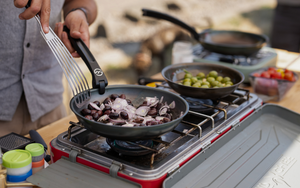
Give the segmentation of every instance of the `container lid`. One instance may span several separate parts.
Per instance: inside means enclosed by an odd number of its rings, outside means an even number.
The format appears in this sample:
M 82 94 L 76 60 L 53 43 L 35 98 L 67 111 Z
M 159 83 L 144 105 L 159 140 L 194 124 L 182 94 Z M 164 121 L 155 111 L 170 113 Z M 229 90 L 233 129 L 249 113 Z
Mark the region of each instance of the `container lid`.
M 3 166 L 7 168 L 21 168 L 26 166 L 30 164 L 31 164 L 32 160 L 32 156 L 31 156 L 30 152 L 26 151 L 27 150 L 15 149 L 17 150 L 12 150 L 5 153 L 4 154 L 2 159 L 3 161 Z
M 42 144 L 36 143 L 30 143 L 32 144 L 28 144 L 25 148 L 25 150 L 29 151 L 30 152 L 32 156 L 39 156 L 44 154 L 44 146 Z
M 21 182 L 25 181 L 28 177 L 32 175 L 32 169 L 30 169 L 27 173 L 20 175 L 8 175 L 7 173 L 7 181 L 10 182 L 15 182 L 13 183 Z

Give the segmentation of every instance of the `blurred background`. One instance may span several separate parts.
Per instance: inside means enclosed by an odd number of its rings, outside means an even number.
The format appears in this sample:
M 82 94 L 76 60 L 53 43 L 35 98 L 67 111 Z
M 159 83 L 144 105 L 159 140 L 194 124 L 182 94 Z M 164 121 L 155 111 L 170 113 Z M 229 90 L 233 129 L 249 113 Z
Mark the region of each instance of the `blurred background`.
M 133 0 L 96 0 L 98 8 L 98 15 L 96 21 L 90 26 L 91 42 L 90 49 L 100 66 L 103 70 L 108 80 L 109 85 L 122 84 L 136 84 L 139 76 L 149 77 L 160 72 L 162 68 L 172 63 L 172 48 L 175 41 L 184 41 L 195 42 L 191 36 L 183 29 L 170 22 L 142 16 L 142 8 L 145 8 L 162 12 L 173 16 L 194 27 L 199 32 L 205 29 L 219 29 L 244 31 L 269 36 L 272 26 L 272 20 L 276 4 L 276 0 L 174 0 L 153 0 L 149 1 Z M 76 59 L 90 82 L 91 77 L 86 66 L 81 59 Z M 66 103 L 68 103 L 70 95 L 68 91 L 66 82 Z

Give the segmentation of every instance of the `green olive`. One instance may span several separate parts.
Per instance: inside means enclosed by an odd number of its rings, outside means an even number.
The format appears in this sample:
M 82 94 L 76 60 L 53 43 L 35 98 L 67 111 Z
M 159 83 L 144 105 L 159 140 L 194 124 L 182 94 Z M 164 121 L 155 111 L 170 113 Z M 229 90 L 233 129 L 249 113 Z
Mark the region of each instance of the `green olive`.
M 217 81 L 222 82 L 223 78 L 222 76 L 218 76 L 216 79 Z
M 221 82 L 216 81 L 212 81 L 214 82 L 211 82 L 212 87 L 217 86 L 219 86 L 217 85 Z
M 199 80 L 194 83 L 199 83 L 201 86 L 203 82 L 202 80 Z
M 200 79 L 205 77 L 205 74 L 202 72 L 200 72 L 196 75 L 199 79 L 200 77 Z
M 183 82 L 183 85 L 187 86 L 191 86 L 191 82 Z
M 224 87 L 222 83 L 220 82 L 216 85 L 220 88 Z
M 207 85 L 202 85 L 201 88 L 209 88 L 209 86 Z
M 224 84 L 228 85 L 232 85 L 234 84 L 230 81 L 228 81 Z
M 184 77 L 185 78 L 191 78 L 192 76 L 192 74 L 188 73 L 186 73 Z
M 195 77 L 191 77 L 191 83 L 193 84 L 197 82 L 199 80 Z
M 205 85 L 207 85 L 209 88 L 211 85 L 209 82 L 205 81 L 202 83 L 202 86 Z
M 197 83 L 195 83 L 191 86 L 194 87 L 200 87 L 201 85 L 199 82 Z
M 207 81 L 211 83 L 211 82 L 215 81 L 215 78 L 213 77 L 209 77 L 208 76 Z
M 186 78 L 182 81 L 185 82 L 191 82 L 191 78 Z
M 211 71 L 210 71 L 208 75 L 210 76 L 208 77 L 215 77 L 215 79 L 218 75 L 217 71 L 213 71 L 215 70 Z
M 224 83 L 225 83 L 229 81 L 230 81 L 232 80 L 228 77 L 224 77 L 222 81 Z

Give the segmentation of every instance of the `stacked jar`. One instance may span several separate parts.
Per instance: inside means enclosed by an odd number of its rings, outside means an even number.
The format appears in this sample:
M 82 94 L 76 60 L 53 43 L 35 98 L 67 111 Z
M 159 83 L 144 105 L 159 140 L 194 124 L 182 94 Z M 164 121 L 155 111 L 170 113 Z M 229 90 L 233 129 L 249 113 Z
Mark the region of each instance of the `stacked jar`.
M 31 153 L 32 159 L 32 174 L 34 174 L 40 170 L 44 168 L 44 146 L 42 144 L 36 143 L 31 143 L 33 144 L 29 144 L 25 147 L 25 151 L 26 150 Z
M 10 183 L 20 183 L 25 182 L 28 177 L 32 175 L 32 158 L 30 152 L 26 151 L 27 150 L 15 149 L 17 150 L 12 150 L 5 153 L 4 154 L 2 159 L 3 161 L 2 166 L 6 167 L 7 173 L 7 182 Z

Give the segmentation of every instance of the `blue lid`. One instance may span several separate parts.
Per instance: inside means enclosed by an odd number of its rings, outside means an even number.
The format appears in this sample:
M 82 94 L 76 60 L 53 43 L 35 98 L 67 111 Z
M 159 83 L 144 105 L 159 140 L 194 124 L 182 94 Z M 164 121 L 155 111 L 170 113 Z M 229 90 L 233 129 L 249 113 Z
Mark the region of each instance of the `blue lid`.
M 21 182 L 26 181 L 27 178 L 32 175 L 32 169 L 30 169 L 27 173 L 20 175 L 8 175 L 7 173 L 7 181 L 17 183 L 17 182 Z

